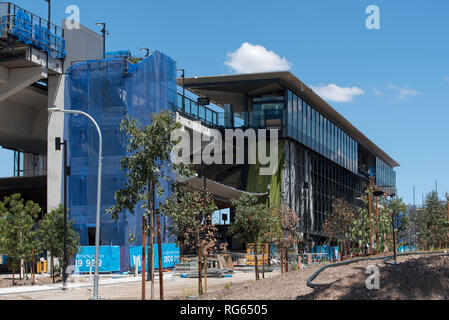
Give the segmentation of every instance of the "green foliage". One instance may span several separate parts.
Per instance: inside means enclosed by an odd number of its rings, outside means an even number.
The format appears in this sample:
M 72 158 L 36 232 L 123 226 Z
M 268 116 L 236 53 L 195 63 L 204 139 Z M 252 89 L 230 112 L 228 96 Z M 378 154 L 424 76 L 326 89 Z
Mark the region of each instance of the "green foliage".
M 127 180 L 123 189 L 117 191 L 115 195 L 116 205 L 106 211 L 117 221 L 120 213 L 128 209 L 133 215 L 137 205 L 141 202 L 141 208 L 144 209 L 144 216 L 148 216 L 151 214 L 152 202 L 152 193 L 150 186 L 153 185 L 158 194 L 162 196 L 161 182 L 166 181 L 170 183 L 174 183 L 173 171 L 183 176 L 190 176 L 191 173 L 186 165 L 180 164 L 173 164 L 170 160 L 172 150 L 177 142 L 171 142 L 171 136 L 172 132 L 181 126 L 176 122 L 171 112 L 162 111 L 156 114 L 152 114 L 151 125 L 144 126 L 137 120 L 131 119 L 127 116 L 122 122 L 120 126 L 122 131 L 126 134 L 128 142 L 127 149 L 129 156 L 125 156 L 121 162 L 122 170 L 126 171 L 126 176 Z
M 427 195 L 424 206 L 411 215 L 407 222 L 411 223 L 416 231 L 418 243 L 419 247 L 426 250 L 440 248 L 448 245 L 449 222 L 448 221 L 447 204 L 442 202 L 435 191 Z
M 275 206 L 270 209 L 271 220 L 271 224 L 262 235 L 263 239 L 260 240 L 277 244 L 282 243 L 286 246 L 291 246 L 297 243 L 301 238 L 297 230 L 298 225 L 300 220 L 298 216 L 295 211 L 283 203 L 279 206 Z
M 3 202 L 0 202 L 0 252 L 10 257 L 14 265 L 22 259 L 29 261 L 32 256 L 33 249 L 38 253 L 41 248 L 40 242 L 37 234 L 35 221 L 38 217 L 41 210 L 37 204 L 31 201 L 24 202 L 20 194 L 15 194 L 10 197 L 6 197 Z
M 176 241 L 178 245 L 198 251 L 202 249 L 202 254 L 209 254 L 214 250 L 218 249 L 219 245 L 219 236 L 216 228 L 212 223 L 212 216 L 217 208 L 210 193 L 201 188 L 197 188 L 182 184 L 178 183 L 172 185 L 172 197 L 168 198 L 162 208 L 163 213 L 170 218 L 170 225 L 168 229 L 171 234 L 176 237 Z M 221 250 L 225 249 L 222 244 Z
M 378 198 L 378 213 L 376 214 L 374 199 L 372 202 L 371 221 L 369 213 L 369 197 L 372 189 L 368 188 L 366 195 L 361 198 L 364 204 L 362 207 L 356 207 L 341 199 L 337 199 L 333 204 L 333 209 L 332 213 L 327 215 L 323 227 L 323 231 L 327 233 L 333 239 L 343 243 L 349 251 L 351 248 L 351 244 L 359 244 L 363 248 L 370 245 L 370 223 L 372 230 L 372 242 L 377 252 L 383 252 L 391 249 L 393 245 L 392 234 L 392 218 L 390 213 L 394 212 L 397 216 L 406 213 L 406 206 L 401 198 L 396 198 L 389 201 L 382 197 Z
M 48 212 L 40 222 L 38 233 L 43 249 L 51 252 L 54 257 L 58 258 L 61 262 L 63 261 L 64 245 L 64 219 L 63 206 L 59 204 L 59 207 Z M 80 244 L 78 233 L 73 229 L 72 221 L 68 220 L 67 223 L 67 257 L 74 256 L 78 251 Z
M 270 213 L 265 204 L 259 202 L 257 198 L 250 194 L 245 193 L 237 200 L 233 200 L 232 203 L 235 208 L 235 218 L 234 223 L 230 225 L 228 232 L 236 238 L 239 242 L 247 244 L 250 243 L 255 243 L 266 240 L 274 235 L 273 226 L 278 225 L 279 227 L 279 217 Z

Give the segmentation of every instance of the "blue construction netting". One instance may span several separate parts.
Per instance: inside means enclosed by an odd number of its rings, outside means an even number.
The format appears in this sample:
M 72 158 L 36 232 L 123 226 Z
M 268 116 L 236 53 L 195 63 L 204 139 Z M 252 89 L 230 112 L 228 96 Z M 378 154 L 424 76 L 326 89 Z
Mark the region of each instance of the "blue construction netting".
M 32 46 L 48 54 L 52 58 L 63 59 L 66 57 L 65 42 L 63 29 L 52 24 L 50 24 L 45 20 L 11 3 L 5 2 L 0 2 L 0 32 L 5 31 L 24 44 Z
M 121 245 L 123 250 L 129 249 L 129 245 L 141 245 L 141 229 L 142 209 L 137 209 L 135 215 L 125 212 L 121 213 L 117 224 L 105 211 L 115 204 L 114 193 L 123 187 L 126 180 L 120 161 L 126 154 L 126 137 L 120 130 L 120 123 L 126 114 L 144 124 L 149 124 L 151 115 L 162 110 L 176 111 L 176 63 L 166 55 L 157 51 L 136 65 L 130 64 L 123 59 L 112 59 L 89 61 L 75 64 L 67 71 L 65 99 L 67 109 L 87 112 L 99 123 L 103 136 L 103 154 L 101 224 L 101 245 Z M 70 216 L 74 222 L 74 226 L 79 233 L 82 246 L 89 245 L 89 228 L 95 228 L 98 157 L 98 134 L 90 121 L 83 116 L 65 115 L 65 138 L 68 142 L 69 165 L 71 166 L 71 175 L 68 180 L 68 204 Z M 162 234 L 164 243 L 172 242 L 167 231 L 167 221 L 162 217 Z M 138 239 L 133 243 L 129 242 L 130 233 Z M 168 197 L 169 188 L 165 188 Z

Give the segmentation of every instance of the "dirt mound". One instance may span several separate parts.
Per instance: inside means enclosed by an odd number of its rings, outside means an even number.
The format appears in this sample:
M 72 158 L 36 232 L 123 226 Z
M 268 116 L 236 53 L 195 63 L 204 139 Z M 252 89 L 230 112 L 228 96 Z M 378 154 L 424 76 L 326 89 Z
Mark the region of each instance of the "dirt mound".
M 330 284 L 326 287 L 314 290 L 306 286 L 307 279 L 323 265 L 317 265 L 298 271 L 255 282 L 248 283 L 211 293 L 200 298 L 204 300 L 332 300 L 438 300 L 449 299 L 449 256 L 408 256 L 399 258 L 397 266 L 385 264 L 383 260 L 377 261 L 366 261 L 328 269 L 321 273 L 313 283 Z M 380 290 L 367 290 L 365 283 L 368 276 L 366 272 L 367 266 L 377 266 L 380 270 Z
M 445 300 L 449 299 L 449 256 L 441 256 L 421 257 L 415 256 L 408 259 L 401 258 L 399 265 L 386 265 L 380 266 L 380 290 L 367 290 L 365 283 L 368 275 L 365 274 L 365 270 L 340 279 L 325 288 L 321 288 L 305 296 L 299 296 L 297 300 Z

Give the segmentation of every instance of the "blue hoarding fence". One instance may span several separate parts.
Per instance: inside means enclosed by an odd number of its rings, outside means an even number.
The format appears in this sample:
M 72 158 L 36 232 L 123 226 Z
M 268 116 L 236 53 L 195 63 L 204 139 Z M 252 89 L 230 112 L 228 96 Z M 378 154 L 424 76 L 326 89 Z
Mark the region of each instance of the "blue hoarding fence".
M 416 252 L 417 250 L 418 249 L 414 246 L 401 246 L 398 250 L 399 253 L 401 253 Z
M 162 244 L 162 257 L 163 263 L 162 268 L 173 268 L 178 262 L 179 264 L 180 252 L 179 247 L 176 246 L 176 244 Z M 130 262 L 132 268 L 136 267 L 134 266 L 136 261 L 140 272 L 141 271 L 142 263 L 142 246 L 133 246 L 129 248 Z M 159 261 L 158 248 L 156 243 L 153 248 L 154 248 L 154 268 L 157 269 L 159 268 Z M 148 246 L 146 249 L 146 257 L 148 257 Z
M 317 260 L 313 262 L 330 261 L 336 261 L 340 259 L 339 248 L 335 246 L 317 246 L 313 248 L 312 249 L 312 254 L 314 254 L 315 255 L 314 260 Z
M 99 273 L 110 272 L 120 272 L 120 246 L 100 246 L 99 269 Z M 75 273 L 85 273 L 94 272 L 95 264 L 95 247 L 80 247 L 78 252 L 74 259 L 75 269 Z

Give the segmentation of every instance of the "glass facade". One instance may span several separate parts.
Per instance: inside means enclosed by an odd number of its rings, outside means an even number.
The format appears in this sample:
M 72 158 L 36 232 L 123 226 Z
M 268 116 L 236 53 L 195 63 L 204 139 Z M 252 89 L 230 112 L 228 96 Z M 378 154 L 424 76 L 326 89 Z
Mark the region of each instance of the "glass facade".
M 291 91 L 287 90 L 286 96 L 287 104 L 287 136 L 301 143 L 330 160 L 335 162 L 346 169 L 354 173 L 358 173 L 357 148 L 357 142 L 349 135 L 342 130 L 330 120 Z
M 376 184 L 380 187 L 395 188 L 396 186 L 396 172 L 382 160 L 378 158 L 376 158 Z

